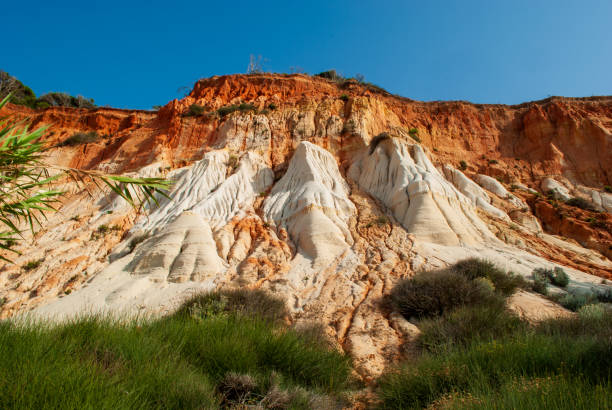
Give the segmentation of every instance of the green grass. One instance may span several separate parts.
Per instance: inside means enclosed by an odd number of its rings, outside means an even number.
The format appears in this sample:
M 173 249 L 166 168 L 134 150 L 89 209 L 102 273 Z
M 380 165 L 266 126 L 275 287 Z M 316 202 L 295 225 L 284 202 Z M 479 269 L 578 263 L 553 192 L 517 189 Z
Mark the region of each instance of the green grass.
M 230 405 L 268 403 L 274 400 L 285 402 L 285 408 L 307 408 L 323 398 L 337 402 L 350 384 L 350 361 L 346 356 L 319 344 L 312 343 L 298 332 L 278 322 L 251 315 L 248 310 L 222 309 L 202 316 L 200 311 L 187 307 L 173 315 L 152 321 L 119 321 L 107 318 L 89 317 L 58 325 L 43 323 L 0 323 L 0 408 L 217 408 Z M 238 374 L 237 380 L 250 380 L 245 394 L 243 385 L 230 389 Z M 236 391 L 242 392 L 237 403 Z
M 573 409 L 608 408 L 612 407 L 612 308 L 598 299 L 607 300 L 607 292 L 592 300 L 600 303 L 582 307 L 574 317 L 546 320 L 536 325 L 523 321 L 506 307 L 506 298 L 518 288 L 526 286 L 525 282 L 501 270 L 489 262 L 477 259 L 467 259 L 441 271 L 425 272 L 410 280 L 400 282 L 391 292 L 395 308 L 406 317 L 414 320 L 421 331 L 411 356 L 386 372 L 378 381 L 379 408 L 392 409 L 432 408 L 439 409 L 498 409 L 547 408 Z M 564 284 L 564 272 L 544 269 L 534 270 L 534 277 L 541 277 L 546 285 L 549 281 Z M 476 300 L 470 297 L 473 288 L 471 284 L 479 283 L 497 297 L 485 294 Z M 410 307 L 410 314 L 406 315 L 406 306 Z M 414 314 L 420 310 L 428 314 Z
M 421 331 L 418 340 L 419 346 L 428 351 L 435 352 L 443 351 L 452 346 L 466 346 L 476 341 L 490 341 L 503 336 L 526 330 L 527 325 L 515 315 L 507 310 L 504 303 L 486 305 L 462 307 L 437 318 L 426 319 L 419 322 L 418 326 Z
M 539 389 L 524 390 L 516 385 L 517 381 L 531 386 L 542 378 L 552 378 L 548 385 L 563 408 L 576 408 L 574 400 L 580 400 L 579 405 L 587 405 L 591 399 L 612 405 L 611 371 L 612 367 L 612 343 L 603 343 L 593 338 L 575 338 L 564 336 L 523 332 L 484 342 L 479 341 L 465 348 L 450 348 L 445 352 L 425 355 L 415 362 L 406 363 L 384 377 L 380 383 L 381 408 L 398 409 L 423 408 L 441 401 L 450 401 L 445 408 L 468 408 L 486 404 L 488 408 L 556 408 L 548 405 L 541 407 L 513 407 L 513 403 L 542 403 Z M 573 385 L 573 389 L 565 390 L 559 387 Z

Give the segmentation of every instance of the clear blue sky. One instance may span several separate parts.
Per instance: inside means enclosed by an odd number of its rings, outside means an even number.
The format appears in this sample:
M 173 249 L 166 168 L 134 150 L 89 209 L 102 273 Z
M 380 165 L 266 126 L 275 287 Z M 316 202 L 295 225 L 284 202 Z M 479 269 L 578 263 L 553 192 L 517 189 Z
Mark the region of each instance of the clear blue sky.
M 179 87 L 192 85 L 199 77 L 246 72 L 250 53 L 267 58 L 266 71 L 289 72 L 291 66 L 299 66 L 310 74 L 333 68 L 346 75 L 363 74 L 367 80 L 397 94 L 420 100 L 466 100 L 485 103 L 515 103 L 544 98 L 550 95 L 583 96 L 612 94 L 612 0 L 510 0 L 332 1 L 202 1 L 38 1 L 10 1 L 2 6 L 3 45 L 0 55 L 0 68 L 19 78 L 39 95 L 51 91 L 62 91 L 94 98 L 97 104 L 128 108 L 149 108 L 176 98 Z

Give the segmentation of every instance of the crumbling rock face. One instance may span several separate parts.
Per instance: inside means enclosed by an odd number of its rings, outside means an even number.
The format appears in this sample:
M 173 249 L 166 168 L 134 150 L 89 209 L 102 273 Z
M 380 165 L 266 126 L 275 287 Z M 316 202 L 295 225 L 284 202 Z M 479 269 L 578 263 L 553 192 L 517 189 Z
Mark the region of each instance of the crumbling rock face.
M 314 260 L 328 261 L 349 248 L 353 241 L 348 226 L 349 219 L 355 212 L 355 207 L 348 197 L 349 190 L 340 173 L 335 159 L 329 152 L 308 142 L 302 142 L 298 147 L 283 178 L 277 182 L 264 203 L 263 210 L 266 220 L 281 229 L 286 229 L 299 250 Z
M 154 112 L 103 109 L 85 110 L 51 108 L 37 112 L 13 106 L 4 109 L 19 117 L 31 116 L 35 124 L 53 122 L 55 133 L 45 137 L 50 146 L 48 162 L 120 173 L 133 171 L 145 176 L 165 176 L 175 181 L 169 201 L 161 198 L 160 207 L 140 216 L 107 191 L 95 192 L 94 202 L 74 186 L 59 213 L 52 215 L 14 264 L 3 267 L 0 278 L 3 318 L 32 310 L 38 316 L 63 318 L 89 311 L 100 312 L 166 314 L 192 293 L 227 287 L 264 288 L 286 299 L 294 323 L 322 322 L 365 379 L 380 374 L 400 353 L 401 342 L 415 339 L 416 327 L 381 307 L 381 301 L 398 281 L 419 271 L 443 267 L 469 256 L 483 257 L 526 277 L 537 267 L 564 266 L 570 275 L 570 288 L 600 287 L 601 277 L 612 277 L 610 215 L 581 210 L 542 198 L 544 177 L 563 182 L 570 195 L 588 198 L 602 211 L 609 210 L 609 195 L 601 188 L 610 184 L 612 101 L 609 97 L 581 99 L 555 98 L 516 106 L 475 105 L 464 102 L 417 102 L 374 91 L 355 82 L 339 84 L 305 75 L 264 75 L 215 77 L 198 82 L 190 94 Z M 513 301 L 513 309 L 526 315 L 544 305 L 552 315 L 561 312 L 529 294 L 520 294 Z M 75 132 L 97 131 L 102 138 L 92 143 L 70 147 L 56 146 Z M 216 109 L 247 102 L 243 109 L 223 116 Z M 185 116 L 192 103 L 208 109 L 203 116 Z M 27 261 L 42 260 L 36 269 L 21 269 Z
M 471 202 L 438 172 L 419 145 L 391 139 L 384 139 L 371 152 L 365 153 L 352 165 L 349 171 L 349 177 L 356 181 L 361 189 L 374 196 L 391 209 L 394 216 L 408 232 L 425 241 L 447 245 L 458 245 L 462 243 L 478 243 L 494 239 L 487 228 L 474 213 Z
M 184 282 L 188 280 L 200 282 L 213 279 L 226 268 L 217 251 L 210 227 L 206 221 L 193 212 L 185 211 L 177 217 L 152 238 L 147 240 L 138 247 L 136 254 L 127 269 L 135 275 L 147 275 L 154 281 Z
M 445 176 L 453 185 L 473 203 L 473 205 L 496 217 L 507 220 L 509 219 L 508 215 L 503 211 L 491 204 L 491 199 L 484 189 L 479 186 L 472 180 L 466 176 L 460 171 L 447 164 L 443 168 Z

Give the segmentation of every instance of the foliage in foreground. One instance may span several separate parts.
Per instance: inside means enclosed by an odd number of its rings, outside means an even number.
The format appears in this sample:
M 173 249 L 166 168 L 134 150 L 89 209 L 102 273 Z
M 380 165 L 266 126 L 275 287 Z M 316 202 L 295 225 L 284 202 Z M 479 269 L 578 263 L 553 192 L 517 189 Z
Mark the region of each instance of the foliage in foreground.
M 484 339 L 475 338 L 466 345 L 445 345 L 434 354 L 428 352 L 414 362 L 407 362 L 385 376 L 380 383 L 381 407 L 396 409 L 434 407 L 439 408 L 553 408 L 571 409 L 609 408 L 612 404 L 612 315 L 598 317 L 583 317 L 549 320 L 535 327 L 517 326 L 514 331 L 502 332 L 494 338 Z M 492 321 L 491 328 L 500 326 Z
M 395 309 L 408 319 L 440 316 L 462 306 L 470 306 L 494 304 L 498 304 L 503 301 L 503 298 L 511 294 L 519 287 L 523 287 L 527 284 L 522 278 L 500 269 L 494 264 L 488 261 L 472 258 L 459 262 L 451 267 L 434 271 L 417 273 L 414 277 L 402 281 L 395 286 L 390 295 L 390 299 Z
M 337 352 L 308 342 L 298 332 L 278 323 L 251 314 L 239 297 L 228 297 L 236 309 L 191 309 L 193 303 L 171 316 L 153 321 L 121 323 L 107 318 L 90 317 L 59 325 L 0 323 L 0 408 L 214 408 L 256 404 L 269 408 L 324 408 L 335 403 L 349 384 L 350 363 L 346 357 Z M 223 299 L 223 295 L 211 294 L 199 299 L 210 302 Z M 257 301 L 264 301 L 265 295 L 255 295 Z M 277 302 L 269 300 L 266 306 L 273 306 Z
M 421 332 L 417 341 L 422 350 L 420 356 L 404 362 L 381 378 L 378 390 L 381 408 L 398 409 L 421 408 L 489 408 L 493 409 L 542 408 L 576 409 L 607 408 L 612 407 L 612 311 L 607 304 L 600 303 L 583 306 L 575 317 L 547 320 L 537 325 L 532 325 L 521 320 L 506 308 L 504 300 L 518 285 L 525 286 L 518 280 L 502 276 L 495 266 L 487 262 L 474 259 L 460 262 L 444 271 L 447 278 L 455 281 L 448 288 L 457 291 L 468 289 L 464 286 L 457 287 L 457 277 L 448 273 L 475 281 L 484 280 L 491 281 L 500 298 L 488 298 L 477 303 L 448 305 L 446 310 L 432 309 L 431 299 L 445 294 L 440 283 L 440 272 L 426 273 L 408 282 L 427 281 L 434 289 L 422 288 L 423 292 L 412 292 L 409 299 L 416 307 L 428 311 L 428 317 L 417 322 Z M 563 284 L 564 275 L 559 272 L 542 270 L 537 274 L 548 280 Z M 406 301 L 406 287 L 403 281 L 403 296 Z
M 20 224 L 27 223 L 33 232 L 35 224 L 40 224 L 40 218 L 45 218 L 45 212 L 55 211 L 54 206 L 65 192 L 53 188 L 53 184 L 60 178 L 66 176 L 78 183 L 92 182 L 105 184 L 115 193 L 123 198 L 135 208 L 139 208 L 149 202 L 157 203 L 157 195 L 166 196 L 165 192 L 170 186 L 169 182 L 159 178 L 133 178 L 120 175 L 108 175 L 99 172 L 51 165 L 44 162 L 46 148 L 41 139 L 47 127 L 41 127 L 31 131 L 28 127 L 9 118 L 0 118 L 0 223 L 5 229 L 0 232 L 0 249 L 12 251 L 16 242 L 21 236 Z M 79 143 L 92 137 L 89 133 L 84 136 L 78 135 L 74 143 Z M 0 109 L 10 100 L 11 93 L 0 102 Z M 9 260 L 1 255 L 2 260 Z

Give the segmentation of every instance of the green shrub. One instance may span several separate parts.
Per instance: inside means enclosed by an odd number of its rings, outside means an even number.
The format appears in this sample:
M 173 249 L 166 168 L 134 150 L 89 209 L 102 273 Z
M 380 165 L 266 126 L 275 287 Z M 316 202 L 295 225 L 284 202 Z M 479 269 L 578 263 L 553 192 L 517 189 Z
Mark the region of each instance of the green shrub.
M 603 290 L 599 290 L 597 293 L 597 298 L 599 302 L 603 303 L 612 304 L 612 288 L 608 287 L 607 289 Z
M 558 267 L 554 267 L 553 269 L 539 268 L 534 269 L 533 273 L 534 281 L 536 277 L 541 281 L 545 280 L 549 283 L 551 283 L 556 286 L 564 288 L 569 284 L 569 278 L 566 272 L 562 268 Z
M 553 271 L 551 276 L 549 276 L 549 280 L 551 280 L 552 284 L 559 287 L 564 288 L 569 284 L 569 278 L 567 274 L 563 269 L 559 267 L 554 267 Z
M 249 111 L 255 111 L 256 107 L 252 104 L 246 103 L 240 103 L 242 104 L 228 106 L 219 108 L 217 112 L 221 118 L 231 113 L 238 111 L 244 112 Z
M 236 290 L 225 290 L 205 293 L 194 296 L 182 304 L 181 308 L 174 315 L 181 316 L 187 315 L 193 317 L 204 318 L 225 313 L 238 314 L 276 322 L 284 320 L 289 314 L 284 300 L 274 296 L 267 292 L 262 290 L 234 289 Z
M 532 272 L 532 276 L 533 280 L 532 290 L 543 295 L 548 295 L 548 286 L 549 280 L 544 268 L 537 268 Z
M 605 186 L 604 187 L 604 191 L 610 193 L 612 193 L 612 186 L 607 185 Z
M 66 146 L 74 146 L 82 144 L 86 144 L 96 142 L 101 138 L 99 134 L 95 131 L 88 132 L 79 132 L 74 134 L 57 145 L 61 147 Z
M 489 159 L 488 162 L 490 164 L 498 164 L 498 160 L 494 159 Z
M 579 294 L 573 293 L 569 293 L 560 298 L 559 303 L 564 307 L 572 311 L 578 311 L 582 307 L 588 304 L 591 304 L 597 301 L 597 299 L 595 295 L 591 293 L 585 293 Z
M 570 206 L 577 207 L 584 210 L 595 211 L 595 209 L 591 203 L 587 200 L 583 198 L 579 197 L 575 197 L 566 201 L 565 203 Z
M 347 102 L 349 101 L 349 96 L 347 94 L 343 94 L 339 97 L 342 101 Z
M 205 111 L 205 107 L 201 106 L 197 104 L 191 104 L 188 109 L 184 116 L 201 116 L 203 115 Z
M 515 292 L 517 288 L 525 288 L 528 284 L 522 277 L 510 272 L 505 272 L 490 261 L 477 258 L 470 258 L 458 262 L 451 267 L 452 270 L 470 279 L 483 278 L 487 278 L 493 283 L 495 290 L 503 295 L 508 296 Z
M 39 260 L 35 260 L 29 261 L 22 266 L 22 269 L 26 271 L 28 271 L 33 270 L 37 268 L 42 264 L 43 260 L 44 259 L 37 259 Z
M 465 160 L 461 160 L 459 163 L 459 168 L 461 171 L 465 171 L 466 170 L 468 166 L 466 161 Z
M 526 325 L 515 315 L 507 310 L 503 301 L 498 299 L 497 303 L 491 303 L 487 305 L 471 306 L 464 306 L 445 314 L 441 317 L 430 319 L 425 319 L 417 324 L 421 332 L 418 339 L 419 346 L 433 352 L 453 348 L 459 345 L 467 346 L 476 341 L 492 340 L 507 335 L 526 330 Z
M 75 97 L 70 95 L 66 93 L 56 92 L 53 92 L 45 94 L 36 100 L 36 104 L 42 104 L 48 106 L 56 106 L 78 108 L 83 108 L 92 109 L 96 107 L 93 99 L 89 99 L 79 95 Z
M 326 71 L 316 74 L 315 75 L 315 76 L 327 79 L 333 81 L 337 82 L 346 80 L 345 79 L 345 78 L 336 72 L 337 71 L 333 69 L 331 70 Z
M 401 281 L 391 290 L 390 300 L 395 309 L 407 319 L 439 316 L 456 308 L 467 305 L 476 305 L 492 303 L 496 302 L 497 297 L 485 287 L 480 284 L 469 279 L 465 276 L 449 269 L 436 271 L 418 273 L 412 278 Z
M 17 105 L 22 105 L 35 108 L 36 102 L 36 98 L 35 94 L 30 87 L 26 86 L 15 77 L 0 69 L 0 101 L 4 99 L 10 92 L 11 95 L 10 102 Z
M 276 110 L 277 109 L 277 105 L 273 103 L 271 103 L 268 105 L 268 109 L 272 110 Z

